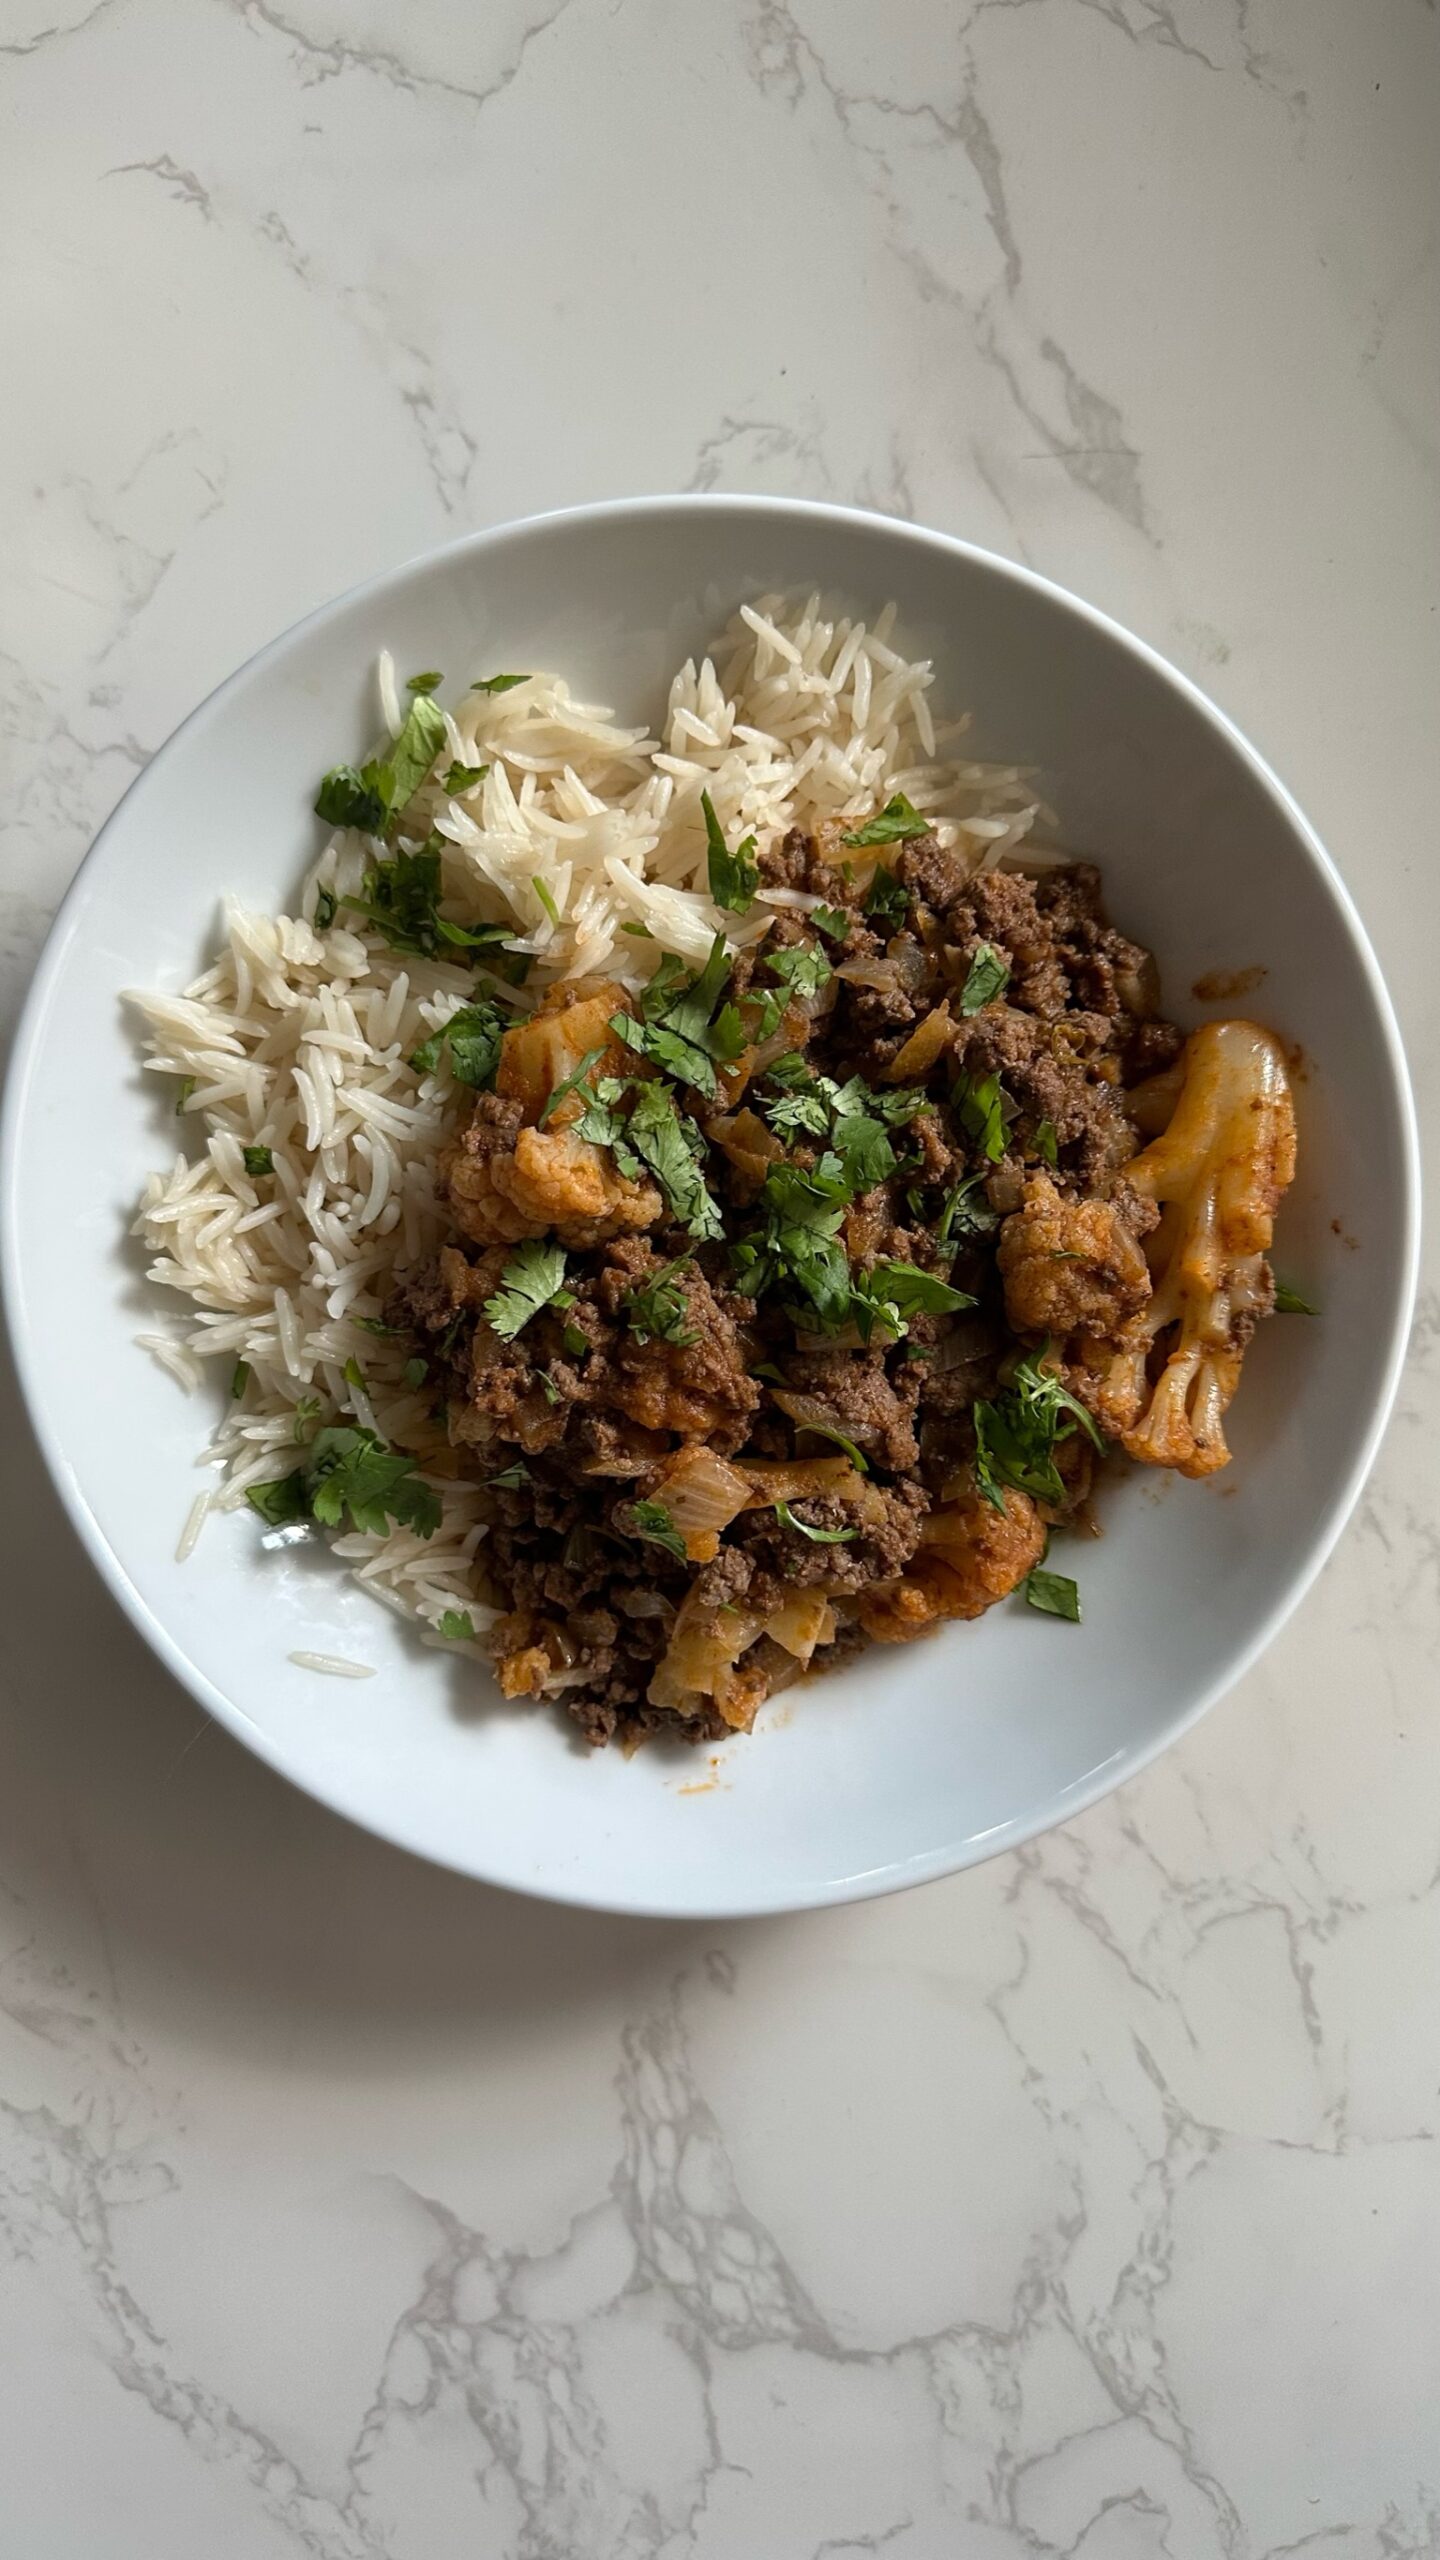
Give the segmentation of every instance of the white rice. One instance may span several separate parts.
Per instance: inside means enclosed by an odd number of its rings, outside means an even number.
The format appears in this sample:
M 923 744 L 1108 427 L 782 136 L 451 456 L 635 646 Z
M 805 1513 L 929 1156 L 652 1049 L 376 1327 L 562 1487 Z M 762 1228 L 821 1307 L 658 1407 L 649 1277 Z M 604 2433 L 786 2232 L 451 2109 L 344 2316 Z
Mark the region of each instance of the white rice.
M 701 794 L 708 789 L 729 843 L 752 833 L 763 850 L 792 826 L 875 809 L 901 790 L 976 870 L 1011 855 L 1042 811 L 1023 770 L 945 758 L 966 725 L 934 726 L 928 702 L 932 667 L 896 653 L 891 606 L 870 626 L 773 596 L 743 607 L 712 652 L 675 676 L 658 740 L 573 697 L 562 677 L 538 673 L 499 695 L 470 691 L 450 714 L 440 763 L 488 764 L 483 780 L 452 798 L 431 778 L 406 815 L 417 842 L 433 827 L 445 841 L 445 904 L 471 920 L 513 924 L 508 948 L 532 955 L 527 987 L 517 992 L 489 972 L 397 954 L 343 907 L 328 932 L 312 928 L 318 889 L 351 894 L 382 848 L 350 829 L 333 835 L 303 886 L 297 916 L 262 916 L 226 902 L 224 948 L 183 993 L 138 993 L 150 1070 L 182 1081 L 179 1117 L 198 1148 L 149 1178 L 134 1229 L 151 1252 L 150 1278 L 189 1304 L 188 1329 L 136 1338 L 188 1390 L 212 1361 L 244 1378 L 203 1457 L 222 1480 L 191 1507 L 178 1553 L 188 1555 L 210 1510 L 243 1506 L 247 1487 L 290 1472 L 316 1424 L 350 1416 L 412 1454 L 442 1500 L 442 1525 L 428 1541 L 409 1530 L 336 1536 L 333 1546 L 374 1596 L 435 1628 L 447 1611 L 467 1610 L 481 1633 L 492 1616 L 474 1597 L 474 1557 L 483 1533 L 480 1493 L 454 1478 L 444 1425 L 431 1417 L 432 1390 L 405 1384 L 406 1341 L 376 1332 L 398 1277 L 442 1240 L 433 1169 L 453 1103 L 448 1071 L 417 1077 L 408 1057 L 465 1000 L 497 991 L 525 1011 L 551 983 L 600 973 L 638 987 L 666 950 L 699 964 L 718 930 L 752 941 L 777 907 L 814 904 L 796 892 L 767 891 L 740 923 L 711 904 Z M 382 652 L 377 679 L 381 718 L 393 737 L 406 711 L 392 659 Z M 370 1666 L 295 1653 L 301 1667 L 364 1678 Z M 273 1172 L 247 1176 L 244 1149 L 269 1148 Z

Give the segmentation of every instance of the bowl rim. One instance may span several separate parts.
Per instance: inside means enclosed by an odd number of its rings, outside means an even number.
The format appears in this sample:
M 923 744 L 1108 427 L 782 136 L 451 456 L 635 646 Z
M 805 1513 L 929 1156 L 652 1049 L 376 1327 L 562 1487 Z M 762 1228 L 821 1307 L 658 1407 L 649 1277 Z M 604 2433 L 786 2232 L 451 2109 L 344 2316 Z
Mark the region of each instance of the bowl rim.
M 713 1920 L 774 1915 L 878 1897 L 975 1866 L 1067 1822 L 1143 1772 L 1246 1675 L 1302 1601 L 1332 1553 L 1370 1473 L 1398 1392 L 1418 1287 L 1421 1175 L 1417 1115 L 1395 1008 L 1353 897 L 1318 832 L 1257 747 L 1191 678 L 1114 617 L 1043 573 L 941 529 L 825 501 L 712 491 L 637 496 L 540 511 L 458 536 L 355 583 L 312 609 L 248 656 L 185 715 L 128 786 L 97 832 L 51 921 L 14 1028 L 0 1111 L 0 1297 L 27 1417 L 70 1524 L 109 1592 L 171 1676 L 235 1739 L 333 1815 L 451 1872 L 532 1898 L 641 1918 Z M 1078 619 L 1160 679 L 1209 726 L 1267 794 L 1328 892 L 1368 989 L 1387 1065 L 1402 1168 L 1401 1242 L 1382 1383 L 1348 1468 L 1334 1486 L 1304 1564 L 1283 1588 L 1251 1639 L 1197 1695 L 1143 1739 L 1073 1785 L 1062 1802 L 996 1826 L 985 1836 L 800 1891 L 760 1892 L 705 1904 L 524 1883 L 438 1852 L 406 1822 L 356 1814 L 295 1767 L 284 1743 L 264 1733 L 190 1659 L 143 1597 L 97 1521 L 47 1410 L 38 1346 L 23 1320 L 17 1200 L 22 1131 L 51 990 L 64 965 L 103 847 L 132 802 L 142 801 L 158 767 L 196 725 L 213 717 L 252 674 L 357 603 L 376 605 L 420 572 L 550 529 L 677 516 L 770 516 L 810 524 L 819 538 L 831 526 L 882 528 L 890 539 L 962 559 Z

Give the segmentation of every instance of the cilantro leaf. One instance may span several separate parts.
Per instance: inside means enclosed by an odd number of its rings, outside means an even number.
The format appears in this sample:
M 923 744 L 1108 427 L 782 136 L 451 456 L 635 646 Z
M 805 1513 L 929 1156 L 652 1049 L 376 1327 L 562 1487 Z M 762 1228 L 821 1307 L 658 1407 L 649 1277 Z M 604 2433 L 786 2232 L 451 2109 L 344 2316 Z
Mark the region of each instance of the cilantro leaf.
M 406 689 L 412 696 L 429 695 L 435 693 L 443 682 L 443 676 L 439 671 L 429 670 L 406 679 Z
M 243 1396 L 251 1373 L 250 1364 L 241 1359 L 236 1361 L 232 1373 L 230 1385 L 230 1395 L 232 1400 L 237 1400 Z
M 513 1340 L 530 1320 L 564 1288 L 565 1256 L 562 1247 L 531 1238 L 520 1244 L 503 1269 L 500 1289 L 484 1303 L 484 1313 L 493 1331 L 503 1340 Z
M 353 1391 L 363 1395 L 368 1394 L 365 1378 L 357 1360 L 352 1356 L 345 1361 L 342 1375 Z
M 580 1094 L 585 1085 L 585 1081 L 594 1067 L 605 1054 L 604 1044 L 592 1048 L 584 1054 L 571 1074 L 552 1089 L 540 1113 L 538 1127 L 545 1128 L 561 1101 L 572 1093 Z
M 459 1009 L 412 1054 L 409 1063 L 418 1074 L 435 1074 L 443 1054 L 448 1054 L 450 1070 L 457 1082 L 477 1091 L 492 1085 L 500 1057 L 506 1024 L 494 1001 L 481 1000 Z
M 639 1000 L 640 1014 L 616 1013 L 608 1027 L 629 1046 L 712 1100 L 717 1092 L 714 1062 L 729 1063 L 746 1044 L 738 1009 L 730 1003 L 714 1011 L 729 976 L 730 961 L 724 935 L 716 934 L 703 972 L 692 981 L 675 954 L 665 953 Z
M 1319 1309 L 1288 1284 L 1277 1281 L 1275 1285 L 1274 1304 L 1275 1311 L 1279 1313 L 1315 1316 L 1319 1314 Z
M 247 1146 L 242 1149 L 244 1168 L 247 1175 L 257 1179 L 273 1174 L 273 1154 L 270 1148 L 263 1146 Z
M 470 1612 L 448 1609 L 442 1613 L 438 1623 L 438 1631 L 442 1638 L 448 1641 L 475 1641 L 476 1631 Z
M 903 925 L 908 913 L 910 902 L 910 889 L 890 871 L 882 866 L 877 867 L 864 901 L 864 914 L 879 930 L 896 931 Z
M 783 1526 L 799 1533 L 812 1542 L 829 1544 L 847 1542 L 858 1534 L 854 1527 L 827 1529 L 811 1525 L 797 1516 L 786 1501 L 778 1499 L 774 1506 L 777 1517 Z
M 977 945 L 960 996 L 960 1011 L 963 1017 L 973 1015 L 998 995 L 1008 983 L 1010 972 L 1009 965 L 991 943 L 983 941 Z
M 651 1500 L 641 1500 L 629 1505 L 629 1515 L 635 1534 L 643 1539 L 656 1544 L 682 1562 L 688 1561 L 685 1542 L 675 1525 L 671 1513 L 665 1504 Z
M 403 809 L 428 773 L 446 736 L 444 713 L 428 695 L 417 694 L 381 771 L 390 776 L 387 806 L 392 813 Z
M 917 1313 L 945 1314 L 972 1308 L 977 1302 L 973 1294 L 954 1288 L 937 1275 L 903 1260 L 882 1260 L 863 1275 L 862 1291 L 875 1307 L 905 1320 Z
M 501 695 L 530 680 L 528 675 L 523 673 L 501 673 L 489 678 L 473 680 L 470 688 L 472 692 L 479 691 L 491 696 Z
M 518 1460 L 486 1481 L 487 1489 L 519 1490 L 530 1483 L 531 1477 L 522 1460 Z
M 640 1286 L 627 1292 L 621 1303 L 628 1325 L 642 1345 L 651 1340 L 661 1340 L 680 1347 L 692 1345 L 700 1338 L 696 1330 L 688 1324 L 689 1303 L 687 1294 L 676 1275 L 693 1257 L 688 1253 L 663 1266 Z
M 1003 1094 L 998 1075 L 975 1078 L 962 1072 L 953 1088 L 951 1100 L 965 1133 L 979 1147 L 990 1162 L 998 1162 L 1006 1152 L 1006 1135 Z
M 852 1192 L 838 1157 L 828 1151 L 810 1172 L 790 1163 L 771 1167 L 758 1198 L 765 1225 L 731 1249 L 735 1284 L 741 1294 L 755 1296 L 778 1285 L 787 1314 L 804 1330 L 835 1331 L 850 1320 L 853 1298 L 849 1262 L 839 1233 Z
M 837 1427 L 823 1422 L 807 1420 L 794 1425 L 797 1434 L 808 1433 L 823 1437 L 839 1446 L 862 1476 L 869 1472 L 868 1461 L 855 1442 Z
M 309 1448 L 306 1471 L 310 1505 L 314 1517 L 327 1526 L 340 1527 L 347 1512 L 355 1530 L 383 1537 L 393 1522 L 410 1527 L 423 1537 L 432 1536 L 441 1519 L 441 1502 L 435 1491 L 418 1476 L 412 1459 L 387 1447 L 374 1432 L 364 1428 L 339 1426 L 320 1430 Z
M 343 764 L 329 770 L 322 779 L 314 804 L 315 813 L 328 825 L 354 827 L 370 834 L 380 831 L 389 815 L 389 805 L 378 783 L 379 767 L 371 764 L 359 771 L 353 765 Z
M 532 875 L 531 884 L 542 907 L 551 924 L 558 927 L 560 920 L 559 910 L 552 892 L 541 875 Z
M 1007 1484 L 1037 1499 L 1057 1504 L 1064 1498 L 1064 1484 L 1054 1460 L 1054 1449 L 1080 1425 L 1102 1453 L 1106 1444 L 1090 1413 L 1046 1364 L 1048 1342 L 1038 1354 L 1028 1354 L 1016 1365 L 1010 1381 L 996 1399 L 978 1402 L 972 1410 L 976 1441 L 975 1474 L 980 1491 L 996 1510 L 1004 1512 L 1003 1486 Z
M 317 887 L 313 919 L 313 925 L 316 932 L 328 930 L 333 924 L 337 910 L 337 898 L 332 888 L 322 885 Z
M 1026 1601 L 1033 1609 L 1079 1624 L 1083 1618 L 1077 1584 L 1073 1579 L 1036 1566 L 1027 1576 L 1021 1586 Z
M 406 1361 L 402 1371 L 403 1382 L 413 1390 L 424 1383 L 428 1375 L 428 1362 L 418 1355 Z
M 282 1478 L 246 1487 L 246 1501 L 270 1527 L 278 1527 L 301 1521 L 310 1516 L 304 1469 L 298 1469 Z
M 810 912 L 809 921 L 812 926 L 836 942 L 844 942 L 850 931 L 853 919 L 848 910 L 820 904 Z
M 444 775 L 442 787 L 447 795 L 453 797 L 467 792 L 487 774 L 490 769 L 488 763 L 469 765 L 453 760 Z
M 293 1413 L 292 1438 L 297 1445 L 304 1445 L 312 1435 L 313 1429 L 322 1409 L 322 1401 L 318 1396 L 306 1394 L 297 1400 Z
M 755 848 L 754 834 L 745 835 L 732 856 L 728 849 L 709 791 L 700 794 L 707 836 L 709 888 L 714 904 L 738 915 L 746 914 L 753 904 L 759 881 L 758 867 L 752 858 Z
M 340 904 L 361 914 L 393 949 L 435 958 L 442 944 L 462 950 L 477 950 L 502 941 L 515 932 L 514 924 L 460 925 L 438 914 L 441 874 L 440 840 L 436 837 L 416 851 L 399 850 L 393 858 L 380 860 L 364 872 L 360 894 L 343 897 Z
M 679 1112 L 668 1089 L 658 1081 L 641 1085 L 624 1131 L 627 1147 L 651 1169 L 674 1216 L 699 1240 L 718 1240 L 723 1234 L 722 1218 L 701 1171 L 705 1143 L 694 1123 Z
M 977 1201 L 975 1195 L 983 1189 L 986 1177 L 981 1170 L 964 1177 L 948 1192 L 935 1233 L 935 1242 L 955 1249 L 962 1238 L 990 1236 L 998 1223 L 998 1215 L 985 1200 Z
M 826 985 L 833 973 L 829 960 L 819 947 L 802 945 L 763 953 L 764 964 L 786 987 L 792 1000 L 813 997 Z
M 886 845 L 924 834 L 929 831 L 930 821 L 919 814 L 905 795 L 897 792 L 886 804 L 882 811 L 867 821 L 857 830 L 844 834 L 841 840 L 848 846 L 863 848 Z
M 1044 1118 L 1035 1127 L 1033 1141 L 1037 1155 L 1052 1168 L 1058 1167 L 1058 1135 L 1054 1122 L 1048 1118 Z

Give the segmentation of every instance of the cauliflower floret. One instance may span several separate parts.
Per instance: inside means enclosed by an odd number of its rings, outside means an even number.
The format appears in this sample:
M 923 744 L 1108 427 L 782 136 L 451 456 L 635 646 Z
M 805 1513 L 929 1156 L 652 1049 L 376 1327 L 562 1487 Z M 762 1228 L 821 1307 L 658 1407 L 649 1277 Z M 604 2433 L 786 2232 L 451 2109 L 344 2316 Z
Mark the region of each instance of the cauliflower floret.
M 1274 1289 L 1264 1257 L 1272 1239 L 1275 1211 L 1295 1172 L 1295 1115 L 1283 1056 L 1273 1035 L 1246 1021 L 1207 1024 L 1187 1042 L 1179 1102 L 1166 1131 L 1126 1167 L 1126 1180 L 1140 1196 L 1165 1205 L 1149 1250 L 1154 1293 L 1103 1372 L 1092 1401 L 1097 1417 L 1134 1458 L 1199 1478 L 1230 1459 L 1221 1421 L 1238 1383 L 1243 1355 L 1257 1316 L 1269 1311 Z M 1158 1380 L 1147 1396 L 1150 1352 L 1171 1326 L 1179 1329 Z
M 626 1002 L 619 986 L 606 985 L 586 996 L 560 989 L 533 1017 L 505 1032 L 493 1097 L 478 1096 L 470 1125 L 441 1153 L 440 1178 L 456 1227 L 482 1245 L 550 1234 L 567 1247 L 582 1249 L 653 1226 L 663 1210 L 658 1189 L 620 1174 L 608 1152 L 572 1133 L 585 1101 L 577 1091 L 564 1095 L 544 1129 L 537 1125 L 550 1097 L 594 1050 L 593 1074 L 628 1073 L 629 1056 L 609 1029 L 609 1017 Z
M 1048 1176 L 1040 1173 L 1027 1180 L 1023 1207 L 1005 1221 L 997 1254 L 1009 1323 L 1016 1332 L 1066 1337 L 1078 1330 L 1103 1339 L 1118 1337 L 1151 1296 L 1151 1279 L 1143 1251 L 1113 1204 L 1095 1199 L 1065 1200 Z
M 1044 1555 L 1047 1532 L 1030 1497 L 1014 1489 L 1005 1491 L 1003 1515 L 973 1487 L 933 1510 L 922 1528 L 919 1548 L 900 1580 L 868 1588 L 857 1595 L 854 1611 L 868 1636 L 883 1642 L 903 1642 L 948 1619 L 974 1619 L 1012 1592 Z

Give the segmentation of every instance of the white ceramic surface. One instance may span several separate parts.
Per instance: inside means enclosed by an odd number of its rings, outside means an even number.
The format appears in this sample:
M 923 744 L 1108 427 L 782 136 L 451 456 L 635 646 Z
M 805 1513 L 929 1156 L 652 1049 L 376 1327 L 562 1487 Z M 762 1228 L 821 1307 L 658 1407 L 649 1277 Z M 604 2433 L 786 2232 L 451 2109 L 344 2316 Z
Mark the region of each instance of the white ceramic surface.
M 0 2550 L 21 2560 L 952 2560 L 1432 2560 L 1440 2541 L 1434 2269 L 1440 2249 L 1440 1297 L 1434 1238 L 1395 1419 L 1354 1518 L 1305 1603 L 1229 1696 L 1134 1782 L 1030 1845 L 912 1893 L 774 1922 L 645 1925 L 492 1894 L 332 1819 L 199 1712 L 110 1599 L 55 1498 L 0 1354 Z M 1435 165 L 1440 19 L 1424 0 L 733 0 L 425 0 L 6 0 L 0 11 L 6 397 L 0 401 L 0 1010 L 6 1030 L 69 876 L 132 775 L 226 672 L 329 595 L 473 528 L 595 497 L 686 486 L 827 497 L 941 525 L 1088 594 L 1205 686 L 1295 788 L 1359 901 L 1405 1029 L 1433 1192 L 1440 1090 L 1440 786 Z
M 1373 960 L 1337 876 L 1279 787 L 1215 712 L 1139 645 L 1029 573 L 913 527 L 785 502 L 698 496 L 583 511 L 482 534 L 344 598 L 265 651 L 187 722 L 114 814 L 61 915 L 18 1037 L 6 1130 L 4 1213 L 10 1322 L 33 1417 L 78 1527 L 136 1623 L 203 1704 L 289 1777 L 385 1837 L 484 1879 L 592 1905 L 675 1916 L 786 1910 L 922 1881 L 1025 1838 L 1132 1774 L 1245 1667 L 1319 1566 L 1358 1491 L 1392 1396 L 1414 1295 L 1414 1143 L 1399 1043 Z M 1070 1629 L 1014 1604 L 900 1653 L 873 1648 L 840 1673 L 785 1695 L 747 1736 L 702 1756 L 587 1754 L 548 1716 L 504 1706 L 488 1680 L 422 1647 L 313 1552 L 266 1555 L 248 1515 L 221 1520 L 183 1565 L 174 1560 L 206 1417 L 132 1344 L 137 1322 L 157 1320 L 122 1238 L 146 1169 L 175 1142 L 168 1095 L 137 1072 L 121 991 L 190 978 L 223 890 L 269 912 L 286 908 L 317 837 L 309 806 L 326 765 L 366 752 L 374 653 L 458 670 L 491 662 L 555 668 L 628 719 L 659 720 L 669 673 L 753 595 L 814 586 L 856 610 L 896 601 L 901 645 L 935 660 L 941 703 L 972 711 L 979 754 L 1034 764 L 1065 843 L 1102 860 L 1112 913 L 1158 953 L 1175 1009 L 1195 1019 L 1187 988 L 1207 971 L 1266 970 L 1256 1010 L 1300 1050 L 1300 1179 L 1285 1212 L 1278 1260 L 1325 1309 L 1322 1322 L 1272 1324 L 1257 1343 L 1234 1415 L 1234 1469 L 1195 1487 L 1129 1477 L 1105 1505 L 1107 1537 L 1081 1555 L 1085 1624 Z M 378 1676 L 351 1687 L 295 1665 L 297 1648 L 375 1663 Z M 83 1045 L 91 1069 L 82 1095 L 67 1068 Z

